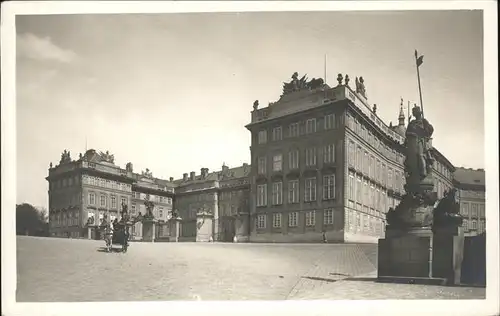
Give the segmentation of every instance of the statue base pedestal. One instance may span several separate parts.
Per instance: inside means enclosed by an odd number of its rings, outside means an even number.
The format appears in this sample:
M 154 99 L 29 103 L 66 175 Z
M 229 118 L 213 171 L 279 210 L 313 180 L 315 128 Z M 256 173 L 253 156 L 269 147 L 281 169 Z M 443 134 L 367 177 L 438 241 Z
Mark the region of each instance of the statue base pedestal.
M 209 242 L 213 241 L 213 220 L 214 216 L 211 214 L 207 212 L 201 212 L 197 214 L 197 224 L 196 242 Z
M 143 236 L 142 240 L 146 242 L 153 242 L 155 241 L 156 231 L 155 231 L 157 220 L 153 219 L 146 219 L 142 221 Z
M 463 231 L 461 227 L 440 228 L 433 231 L 431 227 L 414 227 L 405 229 L 386 226 L 386 239 L 380 239 L 378 243 L 378 281 L 382 282 L 432 284 L 451 285 L 460 283 L 461 264 L 463 255 Z
M 235 235 L 233 242 L 240 243 L 244 243 L 249 242 L 249 227 L 250 215 L 247 213 L 241 213 L 236 216 L 235 224 L 236 228 Z

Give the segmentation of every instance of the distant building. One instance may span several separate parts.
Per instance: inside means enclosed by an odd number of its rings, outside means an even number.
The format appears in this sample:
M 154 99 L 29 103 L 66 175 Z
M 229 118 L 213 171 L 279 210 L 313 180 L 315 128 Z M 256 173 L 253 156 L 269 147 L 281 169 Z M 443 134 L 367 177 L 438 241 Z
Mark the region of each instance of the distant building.
M 194 171 L 184 174 L 182 179 L 173 181 L 176 186 L 175 208 L 182 219 L 181 240 L 204 241 L 197 238 L 199 221 L 201 212 L 206 211 L 212 215 L 211 234 L 213 241 L 219 241 L 232 242 L 235 236 L 239 237 L 240 241 L 248 237 L 245 228 L 238 224 L 237 220 L 241 215 L 249 213 L 248 207 L 249 203 L 249 179 L 250 167 L 248 164 L 235 168 L 230 168 L 224 164 L 221 171 L 209 173 L 209 168 L 201 168 L 200 175 L 196 175 Z
M 105 216 L 112 221 L 121 218 L 122 205 L 126 205 L 131 215 L 145 214 L 144 199 L 148 198 L 155 203 L 155 217 L 159 220 L 157 233 L 161 236 L 168 217 L 172 210 L 174 192 L 172 182 L 155 178 L 148 170 L 140 174 L 133 173 L 132 164 L 128 163 L 126 169 L 122 169 L 114 164 L 114 157 L 108 153 L 98 153 L 94 150 L 89 150 L 77 160 L 72 160 L 68 151 L 63 153 L 59 164 L 49 169 L 49 175 L 46 179 L 49 183 L 49 229 L 52 236 L 77 238 L 82 237 L 99 238 L 99 230 L 94 227 L 100 224 Z M 142 223 L 137 223 L 132 229 L 133 238 L 142 239 Z
M 485 207 L 485 173 L 484 169 L 476 169 L 456 168 L 454 175 L 454 184 L 458 191 L 460 207 L 460 212 L 464 219 L 463 225 L 465 233 L 465 235 L 472 236 L 484 233 L 486 228 L 485 224 L 486 220 Z

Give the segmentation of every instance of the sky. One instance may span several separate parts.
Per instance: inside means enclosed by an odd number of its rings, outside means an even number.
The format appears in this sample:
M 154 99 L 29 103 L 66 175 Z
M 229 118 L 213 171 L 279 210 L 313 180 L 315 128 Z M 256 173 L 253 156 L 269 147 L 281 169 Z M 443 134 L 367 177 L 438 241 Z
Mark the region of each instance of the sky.
M 64 149 L 70 150 L 74 160 L 86 147 L 113 153 L 117 164 L 124 168 L 127 162 L 132 162 L 136 173 L 149 168 L 155 177 L 180 179 L 183 173 L 196 172 L 205 167 L 211 171 L 220 170 L 223 163 L 233 168 L 250 161 L 250 133 L 244 126 L 249 123 L 253 102 L 258 99 L 262 107 L 278 99 L 282 91 L 282 85 L 296 71 L 311 78 L 324 77 L 324 56 L 327 55 L 327 83 L 335 84 L 338 72 L 351 77 L 363 76 L 369 103 L 377 105 L 377 114 L 387 122 L 397 123 L 401 98 L 414 104 L 419 100 L 414 54 L 415 48 L 425 57 L 420 70 L 425 116 L 435 127 L 433 145 L 456 166 L 484 168 L 483 24 L 481 11 L 381 11 L 377 12 L 305 12 L 82 15 L 16 16 L 16 42 L 17 203 L 25 202 L 44 207 L 48 205 L 47 180 L 49 162 L 57 164 Z

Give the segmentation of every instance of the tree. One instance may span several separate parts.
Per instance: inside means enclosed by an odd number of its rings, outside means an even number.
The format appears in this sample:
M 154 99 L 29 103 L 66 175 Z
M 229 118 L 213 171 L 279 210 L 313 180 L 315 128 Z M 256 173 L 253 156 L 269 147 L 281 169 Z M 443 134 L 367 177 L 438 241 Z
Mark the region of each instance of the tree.
M 48 236 L 48 232 L 47 211 L 44 209 L 39 210 L 35 207 L 27 203 L 26 203 L 16 205 L 16 231 L 17 235 L 45 236 Z

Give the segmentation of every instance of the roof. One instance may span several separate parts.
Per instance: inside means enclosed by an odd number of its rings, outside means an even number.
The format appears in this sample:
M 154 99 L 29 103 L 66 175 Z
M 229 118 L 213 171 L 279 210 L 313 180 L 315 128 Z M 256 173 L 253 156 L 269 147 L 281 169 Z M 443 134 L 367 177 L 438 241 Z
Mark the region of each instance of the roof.
M 454 177 L 455 181 L 461 184 L 486 186 L 485 185 L 485 171 L 484 169 L 480 169 L 464 168 L 461 167 L 456 169 L 454 173 Z
M 205 181 L 217 181 L 241 178 L 249 176 L 250 170 L 250 164 L 244 164 L 241 166 L 230 168 L 224 169 L 226 166 L 223 165 L 223 170 L 216 171 L 209 173 L 203 180 L 200 173 L 194 177 L 196 182 L 200 180 Z M 173 181 L 174 184 L 179 185 L 184 183 L 183 179 L 178 179 Z M 185 182 L 188 183 L 193 181 L 189 180 Z

